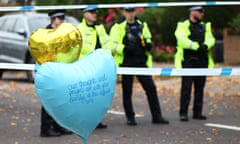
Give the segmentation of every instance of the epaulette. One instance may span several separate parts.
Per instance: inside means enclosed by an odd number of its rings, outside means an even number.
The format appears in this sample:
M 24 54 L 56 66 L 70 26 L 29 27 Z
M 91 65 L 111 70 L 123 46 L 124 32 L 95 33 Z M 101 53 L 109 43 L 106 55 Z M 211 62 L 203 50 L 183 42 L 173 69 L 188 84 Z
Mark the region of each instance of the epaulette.
M 182 22 L 186 21 L 188 18 L 189 17 L 183 17 L 182 19 L 181 17 L 179 21 Z
M 123 22 L 124 20 L 125 22 L 125 17 L 123 16 L 121 16 L 117 22 L 119 24 Z
M 140 21 L 142 23 L 146 22 L 140 18 L 136 16 L 135 19 L 136 21 Z

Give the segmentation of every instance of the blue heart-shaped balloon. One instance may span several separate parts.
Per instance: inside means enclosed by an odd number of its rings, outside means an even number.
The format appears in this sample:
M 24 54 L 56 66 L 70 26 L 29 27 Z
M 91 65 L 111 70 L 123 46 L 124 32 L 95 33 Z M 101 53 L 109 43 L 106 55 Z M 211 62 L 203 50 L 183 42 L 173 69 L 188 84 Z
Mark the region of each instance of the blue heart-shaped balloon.
M 37 68 L 37 72 L 35 78 L 35 87 L 38 95 L 42 104 L 49 114 L 62 126 L 72 131 L 81 137 L 84 143 L 86 143 L 89 136 L 96 127 L 97 125 L 102 119 L 109 108 L 111 104 L 115 89 L 117 76 L 116 71 L 116 66 L 113 57 L 109 53 L 102 49 L 98 49 L 81 59 L 73 63 L 48 62 L 42 65 Z

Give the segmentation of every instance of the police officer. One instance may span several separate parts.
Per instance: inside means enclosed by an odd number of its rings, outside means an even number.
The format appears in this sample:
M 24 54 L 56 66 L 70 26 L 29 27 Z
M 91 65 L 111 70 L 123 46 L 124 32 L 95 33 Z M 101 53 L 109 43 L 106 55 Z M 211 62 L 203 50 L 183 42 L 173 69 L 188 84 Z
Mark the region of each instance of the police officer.
M 203 21 L 204 14 L 204 10 L 202 6 L 193 6 L 189 8 L 189 17 L 183 20 L 178 22 L 175 34 L 177 41 L 177 52 L 175 56 L 175 64 L 176 68 L 213 68 L 214 64 L 213 59 L 211 53 L 211 49 L 215 43 L 215 39 L 213 36 L 211 28 L 211 23 Z M 188 121 L 188 108 L 190 101 L 191 96 L 192 84 L 194 84 L 194 92 L 193 115 L 192 119 L 202 120 L 206 120 L 207 118 L 206 116 L 202 115 L 203 101 L 204 88 L 206 80 L 206 76 L 183 76 L 182 79 L 181 95 L 180 100 L 180 111 L 179 113 L 180 117 L 180 121 Z
M 77 26 L 79 29 L 82 35 L 83 40 L 81 53 L 80 54 L 80 58 L 84 57 L 92 51 L 96 49 L 101 48 L 108 50 L 111 52 L 111 46 L 112 48 L 111 42 L 109 36 L 106 31 L 103 25 L 102 24 L 98 24 L 96 23 L 97 19 L 97 9 L 95 8 L 90 8 L 88 7 L 82 10 L 83 14 L 82 22 Z M 107 128 L 107 125 L 101 122 L 100 122 L 97 127 L 98 128 Z
M 56 11 L 52 11 L 48 13 L 48 15 L 50 18 L 50 23 L 46 28 L 50 29 L 55 28 L 59 25 L 63 23 L 65 19 L 65 14 L 66 10 L 54 10 Z
M 41 109 L 41 129 L 40 136 L 43 137 L 51 137 L 60 136 L 64 134 L 72 134 L 72 132 L 64 128 L 57 124 L 53 118 L 48 114 L 44 108 L 43 106 Z M 49 18 L 50 16 L 50 23 L 46 28 L 50 29 L 55 28 L 59 25 L 64 22 L 65 14 L 65 10 L 56 10 L 49 13 L 48 14 Z
M 136 17 L 135 7 L 123 7 L 122 12 L 123 16 L 118 23 L 114 24 L 110 31 L 110 37 L 115 41 L 114 55 L 117 65 L 124 67 L 152 67 L 152 61 L 150 51 L 152 47 L 151 40 L 151 34 L 149 30 L 148 26 L 146 22 L 142 21 Z M 136 76 L 145 90 L 148 100 L 150 109 L 152 116 L 152 123 L 159 124 L 168 124 L 169 122 L 162 117 L 160 106 L 157 95 L 156 87 L 153 81 L 151 76 Z M 122 75 L 123 104 L 125 112 L 127 119 L 127 125 L 138 125 L 135 118 L 135 114 L 132 103 L 132 91 L 133 81 L 134 75 Z

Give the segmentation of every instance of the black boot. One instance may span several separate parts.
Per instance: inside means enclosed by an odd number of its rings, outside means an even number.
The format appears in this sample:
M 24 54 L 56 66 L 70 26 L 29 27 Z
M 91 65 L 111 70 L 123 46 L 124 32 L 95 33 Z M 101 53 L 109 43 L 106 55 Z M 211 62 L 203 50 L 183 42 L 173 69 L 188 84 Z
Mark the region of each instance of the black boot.
M 206 120 L 207 118 L 207 117 L 201 114 L 194 114 L 193 117 L 193 119 L 200 120 Z
M 190 119 L 188 119 L 188 115 L 186 114 L 181 114 L 180 117 L 180 121 L 186 122 Z
M 130 118 L 132 119 L 127 119 L 127 125 L 133 126 L 137 125 L 137 123 L 135 119 L 136 118 Z
M 169 124 L 169 121 L 163 118 L 164 117 L 161 117 L 157 118 L 153 118 L 152 123 L 155 124 Z
M 101 129 L 107 128 L 107 125 L 102 123 L 101 121 L 97 126 L 96 128 Z
M 40 136 L 41 137 L 57 137 L 61 136 L 61 133 L 57 131 L 55 131 L 55 130 L 51 128 L 52 129 L 44 130 L 46 131 L 41 131 Z
M 64 128 L 59 128 L 58 131 L 59 132 L 63 135 L 69 135 L 74 133 Z

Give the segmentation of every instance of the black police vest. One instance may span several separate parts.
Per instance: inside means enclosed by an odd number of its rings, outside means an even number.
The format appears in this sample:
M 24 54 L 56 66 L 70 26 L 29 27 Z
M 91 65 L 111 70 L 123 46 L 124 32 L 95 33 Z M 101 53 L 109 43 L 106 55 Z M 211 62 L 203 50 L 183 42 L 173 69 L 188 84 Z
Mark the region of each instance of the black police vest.
M 192 23 L 191 21 L 189 29 L 191 33 L 189 37 L 192 41 L 199 42 L 197 43 L 202 44 L 204 43 L 205 35 L 205 24 L 203 23 L 198 22 L 196 23 Z M 184 59 L 188 59 L 197 60 L 197 61 L 199 60 L 206 61 L 207 59 L 207 51 L 202 51 L 196 50 L 198 51 L 192 50 L 184 49 Z
M 126 41 L 125 46 L 131 45 L 135 47 L 134 50 L 134 52 L 130 53 L 124 53 L 124 61 L 123 63 L 128 65 L 129 66 L 145 66 L 145 65 L 147 58 L 147 57 L 145 53 L 145 49 L 142 47 L 141 42 L 140 35 L 142 35 L 142 33 L 143 25 L 136 22 L 132 24 L 127 23 L 126 28 L 126 34 L 124 38 L 125 40 L 123 41 Z M 130 35 L 132 36 L 129 36 Z

